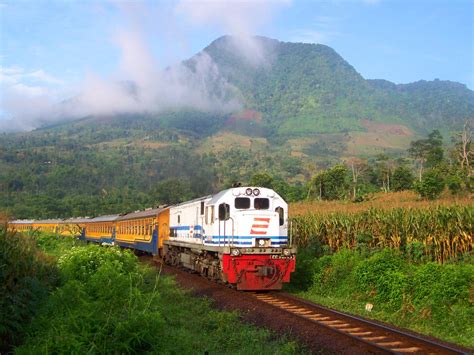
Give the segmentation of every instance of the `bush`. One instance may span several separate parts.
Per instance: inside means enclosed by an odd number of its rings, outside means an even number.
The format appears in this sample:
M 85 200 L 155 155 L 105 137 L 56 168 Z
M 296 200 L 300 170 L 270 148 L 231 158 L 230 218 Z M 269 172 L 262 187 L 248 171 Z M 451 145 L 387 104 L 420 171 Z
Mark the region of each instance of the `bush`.
M 168 278 L 159 278 L 155 269 L 147 268 L 138 264 L 137 258 L 129 251 L 93 245 L 76 247 L 65 253 L 59 260 L 58 264 L 63 275 L 64 285 L 54 291 L 36 319 L 32 323 L 26 343 L 15 350 L 18 354 L 45 353 L 187 353 L 296 353 L 297 349 L 294 343 L 277 340 L 272 340 L 268 332 L 248 325 L 241 324 L 237 313 L 220 312 L 211 309 L 209 300 L 190 297 Z
M 89 352 L 108 353 L 141 352 L 151 350 L 154 339 L 164 324 L 164 320 L 157 306 L 159 296 L 158 292 L 143 292 L 139 289 L 144 280 L 138 271 L 136 258 L 129 250 L 123 251 L 117 248 L 105 248 L 95 245 L 89 245 L 85 247 L 76 247 L 58 259 L 58 265 L 65 281 L 64 285 L 52 293 L 47 304 L 33 324 L 30 337 L 24 345 L 16 350 L 20 353 L 85 353 Z
M 414 177 L 410 170 L 411 169 L 409 169 L 405 167 L 398 167 L 394 170 L 392 178 L 392 187 L 394 191 L 399 191 L 408 190 L 412 188 Z
M 7 352 L 23 339 L 27 325 L 36 312 L 40 304 L 45 300 L 53 286 L 57 285 L 58 273 L 53 259 L 39 251 L 32 239 L 16 233 L 0 229 L 0 282 L 1 286 L 0 291 L 0 353 Z
M 455 195 L 459 193 L 462 189 L 462 182 L 463 184 L 462 178 L 457 175 L 450 175 L 446 180 L 446 184 L 447 184 L 449 191 L 450 189 L 451 194 Z
M 437 170 L 433 169 L 425 172 L 422 177 L 422 181 L 416 183 L 414 187 L 416 191 L 420 194 L 421 197 L 426 198 L 432 200 L 438 198 L 443 191 L 445 186 L 445 182 L 443 176 Z
M 392 249 L 386 249 L 381 252 L 376 253 L 358 264 L 354 270 L 356 281 L 357 279 L 357 288 L 368 296 L 372 296 L 376 301 L 385 304 L 387 307 L 395 310 L 400 308 L 402 303 L 404 291 L 407 286 L 407 279 L 404 273 L 404 268 L 405 264 L 402 258 L 398 252 Z
M 474 282 L 474 266 L 469 258 L 464 262 L 453 264 L 439 264 L 431 262 L 423 264 L 412 264 L 408 262 L 412 255 L 408 255 L 408 259 L 402 254 L 394 250 L 387 249 L 370 254 L 345 250 L 319 258 L 314 263 L 311 288 L 305 295 L 309 298 L 325 305 L 356 313 L 364 312 L 364 306 L 368 301 L 374 304 L 372 315 L 380 319 L 403 327 L 407 327 L 469 346 L 474 346 L 474 328 L 468 326 L 474 317 L 474 306 L 472 302 L 472 289 Z M 413 245 L 414 255 L 416 256 L 417 245 Z
M 91 244 L 84 247 L 74 248 L 59 258 L 58 265 L 62 272 L 63 276 L 67 279 L 76 280 L 84 282 L 88 281 L 103 266 L 107 265 L 113 267 L 116 272 L 123 274 L 133 273 L 137 271 L 137 257 L 129 250 L 122 250 L 116 247 L 101 247 Z

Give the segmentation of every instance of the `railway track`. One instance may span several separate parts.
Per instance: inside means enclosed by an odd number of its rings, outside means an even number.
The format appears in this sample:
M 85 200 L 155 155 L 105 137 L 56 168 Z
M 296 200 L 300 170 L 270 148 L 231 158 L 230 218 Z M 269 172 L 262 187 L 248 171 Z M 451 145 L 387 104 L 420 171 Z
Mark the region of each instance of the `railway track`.
M 397 329 L 381 323 L 347 314 L 327 308 L 282 292 L 244 292 L 236 290 L 206 279 L 196 274 L 173 267 L 162 265 L 159 261 L 141 257 L 142 261 L 146 260 L 162 267 L 165 274 L 174 275 L 181 286 L 192 289 L 194 294 L 209 297 L 215 300 L 215 305 L 219 308 L 227 310 L 240 310 L 243 320 L 262 326 L 284 335 L 298 339 L 311 353 L 350 354 L 474 354 L 472 350 L 449 344 L 408 331 Z
M 375 350 L 396 354 L 465 354 L 469 353 L 446 344 L 439 343 L 417 335 L 362 318 L 350 315 L 321 306 L 295 297 L 284 293 L 257 293 L 255 292 L 251 294 L 259 300 L 292 314 L 306 321 L 312 322 L 316 325 L 325 327 L 343 335 L 364 343 Z

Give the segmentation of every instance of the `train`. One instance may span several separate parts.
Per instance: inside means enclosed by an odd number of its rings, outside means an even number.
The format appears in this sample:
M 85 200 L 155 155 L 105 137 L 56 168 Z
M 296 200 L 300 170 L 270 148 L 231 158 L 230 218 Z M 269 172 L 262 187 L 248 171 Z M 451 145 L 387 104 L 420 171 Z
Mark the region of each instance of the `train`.
M 36 230 L 63 235 L 76 235 L 83 240 L 104 245 L 115 245 L 132 249 L 161 257 L 166 264 L 185 268 L 212 280 L 228 284 L 245 291 L 278 290 L 286 283 L 290 282 L 290 276 L 296 265 L 296 249 L 289 234 L 288 205 L 281 196 L 272 189 L 252 186 L 230 188 L 217 193 L 174 205 L 148 209 L 131 213 L 100 216 L 93 218 L 73 218 L 65 220 L 16 220 L 9 222 L 9 229 L 25 232 Z

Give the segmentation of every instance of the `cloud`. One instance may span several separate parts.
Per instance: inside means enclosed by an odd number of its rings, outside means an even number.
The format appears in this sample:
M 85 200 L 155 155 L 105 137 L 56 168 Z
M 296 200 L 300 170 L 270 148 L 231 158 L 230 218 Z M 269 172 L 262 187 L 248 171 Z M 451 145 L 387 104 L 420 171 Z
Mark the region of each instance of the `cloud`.
M 124 113 L 158 113 L 166 110 L 181 109 L 193 109 L 205 111 L 232 112 L 241 108 L 242 104 L 237 98 L 237 89 L 228 83 L 220 74 L 217 66 L 208 54 L 201 53 L 185 64 L 179 63 L 163 69 L 151 50 L 151 41 L 165 41 L 164 37 L 170 34 L 163 27 L 177 28 L 181 26 L 197 30 L 213 25 L 226 33 L 235 35 L 236 53 L 240 53 L 254 65 L 265 63 L 266 57 L 264 51 L 251 35 L 271 18 L 274 12 L 288 5 L 290 1 L 200 1 L 180 0 L 172 9 L 166 2 L 164 12 L 169 16 L 165 19 L 160 15 L 161 5 L 121 2 L 112 2 L 112 7 L 118 9 L 121 19 L 113 36 L 113 42 L 119 50 L 120 56 L 117 66 L 108 77 L 89 71 L 72 96 L 66 97 L 63 89 L 67 86 L 64 81 L 41 69 L 29 71 L 13 66 L 0 69 L 0 81 L 2 85 L 1 111 L 9 115 L 10 120 L 2 122 L 10 128 L 32 129 L 47 123 L 93 115 L 106 115 Z M 165 21 L 163 25 L 157 23 L 158 18 Z
M 277 11 L 291 4 L 292 0 L 256 0 L 252 1 L 230 0 L 215 0 L 211 1 L 181 0 L 175 9 L 176 13 L 183 16 L 189 23 L 195 26 L 214 26 L 228 34 L 233 35 L 237 40 L 233 42 L 237 49 L 236 53 L 243 55 L 251 64 L 258 65 L 266 62 L 266 58 L 264 50 L 253 36 L 260 27 L 269 22 Z

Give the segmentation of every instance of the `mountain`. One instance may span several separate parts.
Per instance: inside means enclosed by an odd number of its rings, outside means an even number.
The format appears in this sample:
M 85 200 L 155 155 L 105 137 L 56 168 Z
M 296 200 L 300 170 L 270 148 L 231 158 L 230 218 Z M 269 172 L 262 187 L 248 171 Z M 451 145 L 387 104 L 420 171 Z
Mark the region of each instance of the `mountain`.
M 0 134 L 0 210 L 5 209 L 20 218 L 64 216 L 123 212 L 151 206 L 157 202 L 166 203 L 194 197 L 216 191 L 237 181 L 247 182 L 257 172 L 265 171 L 282 180 L 297 185 L 306 182 L 315 171 L 351 157 L 372 158 L 381 153 L 395 158 L 405 156 L 409 143 L 436 128 L 440 129 L 447 144 L 452 132 L 460 129 L 466 118 L 474 118 L 474 92 L 459 83 L 437 80 L 397 85 L 385 80 L 366 80 L 346 61 L 330 47 L 318 44 L 287 43 L 258 36 L 243 48 L 233 37 L 226 36 L 217 39 L 195 56 L 183 62 L 186 74 L 194 71 L 210 96 L 240 102 L 239 108 L 231 112 L 220 110 L 209 112 L 195 110 L 185 102 L 179 110 L 169 108 L 166 112 L 89 116 L 73 121 L 65 121 L 26 133 Z M 141 88 L 130 82 L 121 83 L 134 98 L 139 98 Z M 212 78 L 201 77 L 204 56 L 206 65 L 212 64 Z
M 346 61 L 330 47 L 319 44 L 288 43 L 257 36 L 254 40 L 265 55 L 261 65 L 255 65 L 235 50 L 235 39 L 226 35 L 216 40 L 202 51 L 209 55 L 217 65 L 222 76 L 239 89 L 245 101 L 245 107 L 262 113 L 264 121 L 280 135 L 306 135 L 310 133 L 333 133 L 358 130 L 365 130 L 360 121 L 365 120 L 379 123 L 402 124 L 418 132 L 425 132 L 434 128 L 445 130 L 458 128 L 465 119 L 474 115 L 474 93 L 463 84 L 437 80 L 430 82 L 422 81 L 410 84 L 398 85 L 385 81 L 377 80 L 366 80 Z

